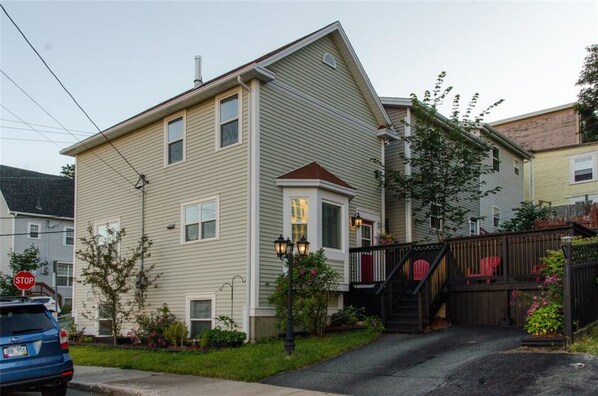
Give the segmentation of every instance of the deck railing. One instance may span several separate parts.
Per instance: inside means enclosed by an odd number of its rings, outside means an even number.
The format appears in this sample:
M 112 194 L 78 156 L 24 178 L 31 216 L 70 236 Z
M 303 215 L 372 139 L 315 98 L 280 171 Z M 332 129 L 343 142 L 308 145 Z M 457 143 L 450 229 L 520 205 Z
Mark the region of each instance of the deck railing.
M 412 244 L 399 244 L 395 245 L 385 245 L 357 248 L 350 249 L 350 283 L 362 283 L 383 282 L 387 276 L 400 262 L 403 257 L 411 248 Z

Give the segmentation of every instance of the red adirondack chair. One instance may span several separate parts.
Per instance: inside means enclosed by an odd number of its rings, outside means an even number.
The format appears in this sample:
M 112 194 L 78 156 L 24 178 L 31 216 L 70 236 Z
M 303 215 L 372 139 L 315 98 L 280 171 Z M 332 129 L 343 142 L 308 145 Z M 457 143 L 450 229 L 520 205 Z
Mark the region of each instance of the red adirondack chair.
M 490 277 L 494 276 L 497 271 L 501 261 L 500 257 L 496 256 L 488 256 L 490 257 L 485 257 L 480 260 L 480 273 L 473 273 L 470 268 L 467 268 L 466 275 L 468 278 L 473 277 L 487 277 L 486 284 L 490 284 Z M 470 280 L 468 279 L 466 284 L 470 284 Z
M 418 281 L 423 279 L 428 271 L 430 266 L 430 264 L 427 260 L 419 259 L 421 260 L 416 260 L 413 264 L 413 280 L 414 280 Z

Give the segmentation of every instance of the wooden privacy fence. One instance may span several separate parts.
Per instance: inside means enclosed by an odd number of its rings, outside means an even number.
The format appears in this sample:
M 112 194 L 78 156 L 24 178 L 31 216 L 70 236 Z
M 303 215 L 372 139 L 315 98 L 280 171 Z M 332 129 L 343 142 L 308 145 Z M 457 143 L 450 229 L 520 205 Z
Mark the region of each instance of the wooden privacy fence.
M 598 321 L 598 243 L 585 244 L 581 245 L 574 245 L 569 242 L 563 248 L 566 257 L 563 282 L 565 329 L 566 340 L 570 342 L 573 338 L 575 332 L 597 321 Z

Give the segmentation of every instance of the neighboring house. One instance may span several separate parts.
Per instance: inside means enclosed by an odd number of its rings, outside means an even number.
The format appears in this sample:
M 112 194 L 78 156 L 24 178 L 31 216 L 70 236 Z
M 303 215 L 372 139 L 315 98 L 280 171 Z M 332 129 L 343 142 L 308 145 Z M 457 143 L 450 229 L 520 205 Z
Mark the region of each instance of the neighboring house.
M 57 291 L 62 298 L 62 308 L 70 306 L 72 302 L 74 230 L 73 214 L 74 208 L 74 179 L 0 165 L 0 235 L 0 271 L 7 274 L 10 270 L 8 252 L 20 253 L 33 245 L 39 249 L 41 266 L 36 272 L 36 283 L 49 286 L 35 289 L 53 296 L 53 271 L 56 266 Z
M 569 205 L 587 200 L 591 202 L 598 202 L 598 142 L 591 142 L 583 143 L 579 131 L 579 119 L 573 107 L 573 103 L 493 122 L 493 127 L 533 152 L 534 158 L 525 164 L 526 188 L 526 200 L 549 202 L 553 206 Z
M 472 139 L 472 144 L 491 144 L 490 151 L 486 160 L 488 165 L 492 165 L 494 172 L 481 176 L 481 181 L 485 181 L 485 190 L 500 186 L 501 190 L 497 193 L 466 203 L 469 214 L 469 219 L 454 236 L 476 235 L 482 232 L 497 232 L 501 223 L 513 217 L 512 209 L 519 206 L 524 199 L 523 170 L 523 162 L 531 158 L 531 154 L 493 128 L 484 123 Z M 436 240 L 435 219 L 420 219 L 424 222 L 416 222 L 415 205 L 408 200 L 399 200 L 391 192 L 386 193 L 387 231 L 397 236 L 400 242 L 407 242 L 429 240 Z M 416 121 L 412 115 L 411 99 L 407 98 L 383 97 L 381 101 L 401 137 L 412 133 L 411 127 Z M 401 139 L 391 142 L 386 148 L 385 160 L 388 167 L 395 169 L 405 169 L 405 172 L 410 172 L 409 165 L 400 160 L 401 153 L 412 155 L 407 142 Z
M 147 311 L 153 311 L 165 302 L 178 318 L 187 322 L 192 337 L 217 324 L 214 317 L 231 314 L 231 289 L 221 288 L 239 274 L 246 282 L 236 279 L 232 317 L 252 339 L 276 334 L 274 308 L 267 302 L 284 267 L 273 251 L 273 241 L 281 234 L 294 240 L 305 234 L 312 251 L 323 248 L 330 264 L 343 275 L 338 301 L 331 302 L 331 310 L 343 307 L 342 292 L 348 290 L 349 248 L 361 245 L 362 230 L 351 226 L 350 218 L 357 212 L 370 224 L 376 236 L 384 218 L 384 193 L 373 176 L 377 167 L 370 158 L 384 158 L 384 142 L 397 137 L 395 131 L 386 127 L 390 122 L 339 22 L 337 22 L 205 83 L 196 75 L 196 87 L 103 131 L 106 137 L 148 181 L 145 203 L 145 231 L 154 243 L 147 264 L 155 264 L 155 272 L 163 273 L 156 288 L 149 291 Z M 134 244 L 142 232 L 140 193 L 107 168 L 100 158 L 115 166 L 130 179 L 137 177 L 103 136 L 96 135 L 61 152 L 76 157 L 76 235 L 81 236 L 90 223 L 98 234 L 107 226 L 128 229 L 123 245 Z M 83 305 L 94 298 L 87 287 L 78 283 L 75 287 L 75 317 L 79 326 L 91 333 L 105 335 L 105 322 L 96 306 L 96 321 L 82 316 Z M 75 261 L 75 275 L 80 274 L 85 262 Z

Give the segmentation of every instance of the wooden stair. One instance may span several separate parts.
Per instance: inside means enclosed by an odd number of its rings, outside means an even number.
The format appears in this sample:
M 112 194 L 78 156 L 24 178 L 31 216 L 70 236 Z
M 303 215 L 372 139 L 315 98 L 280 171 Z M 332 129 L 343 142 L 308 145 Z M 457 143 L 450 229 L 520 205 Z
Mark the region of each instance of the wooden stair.
M 385 322 L 385 328 L 387 332 L 410 333 L 416 333 L 421 331 L 419 328 L 418 299 L 417 295 L 412 294 L 413 290 L 417 287 L 418 282 L 411 282 L 402 296 L 393 306 L 389 316 Z

